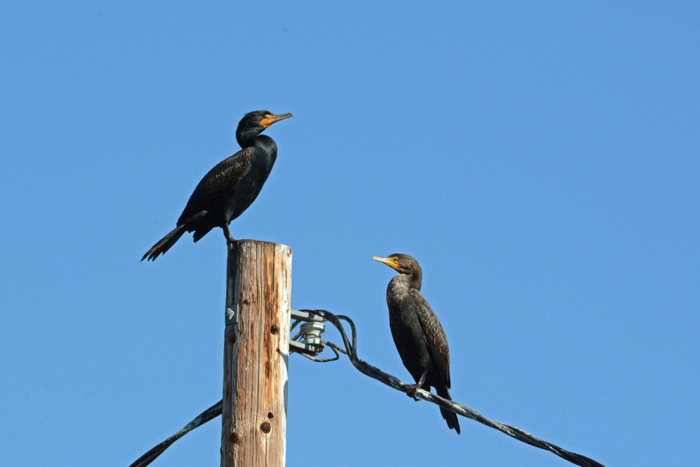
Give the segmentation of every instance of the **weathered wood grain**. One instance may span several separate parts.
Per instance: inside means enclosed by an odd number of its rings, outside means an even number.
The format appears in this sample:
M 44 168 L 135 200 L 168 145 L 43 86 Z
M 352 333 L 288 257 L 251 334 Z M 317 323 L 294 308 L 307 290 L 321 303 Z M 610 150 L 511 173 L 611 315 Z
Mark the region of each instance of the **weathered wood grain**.
M 273 243 L 245 240 L 237 242 L 229 251 L 228 261 L 224 358 L 223 421 L 221 456 L 221 467 L 281 467 L 285 465 L 286 438 L 286 419 L 291 290 L 291 248 Z

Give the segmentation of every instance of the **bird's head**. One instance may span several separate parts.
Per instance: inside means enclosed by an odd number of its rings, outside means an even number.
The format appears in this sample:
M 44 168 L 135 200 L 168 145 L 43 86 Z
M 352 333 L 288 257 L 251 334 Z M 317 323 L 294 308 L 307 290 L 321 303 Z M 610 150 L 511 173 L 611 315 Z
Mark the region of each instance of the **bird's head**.
M 279 121 L 294 116 L 290 113 L 276 115 L 268 111 L 263 110 L 247 113 L 239 123 L 236 133 L 237 140 L 240 146 L 244 148 L 253 145 L 257 136 L 269 126 Z
M 394 269 L 401 274 L 409 276 L 414 284 L 416 284 L 417 288 L 420 290 L 422 279 L 422 271 L 420 266 L 416 260 L 409 255 L 395 253 L 383 258 L 384 257 L 373 256 L 372 260 L 381 262 Z

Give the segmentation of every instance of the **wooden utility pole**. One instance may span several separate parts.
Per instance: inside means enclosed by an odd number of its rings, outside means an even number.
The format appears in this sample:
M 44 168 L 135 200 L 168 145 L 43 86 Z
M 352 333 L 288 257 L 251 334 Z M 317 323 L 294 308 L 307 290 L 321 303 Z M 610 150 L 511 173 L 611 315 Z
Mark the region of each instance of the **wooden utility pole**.
M 227 272 L 226 317 L 224 352 L 224 377 L 223 390 L 221 467 L 281 467 L 285 465 L 286 438 L 286 418 L 291 292 L 291 247 L 261 241 L 241 240 L 229 249 Z

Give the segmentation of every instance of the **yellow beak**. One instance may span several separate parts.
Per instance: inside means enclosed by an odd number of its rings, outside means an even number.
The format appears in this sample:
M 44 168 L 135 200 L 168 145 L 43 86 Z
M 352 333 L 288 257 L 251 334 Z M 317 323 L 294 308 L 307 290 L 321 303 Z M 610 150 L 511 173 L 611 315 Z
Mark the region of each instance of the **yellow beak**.
M 376 256 L 374 256 L 370 259 L 383 263 L 392 268 L 396 270 L 397 270 L 399 266 L 399 261 L 395 258 L 384 258 Z

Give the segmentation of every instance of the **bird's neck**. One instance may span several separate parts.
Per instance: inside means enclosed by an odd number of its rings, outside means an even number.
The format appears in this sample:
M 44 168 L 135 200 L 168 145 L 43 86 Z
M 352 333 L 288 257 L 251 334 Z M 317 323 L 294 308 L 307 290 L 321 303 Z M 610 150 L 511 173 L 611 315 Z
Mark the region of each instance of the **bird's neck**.
M 243 148 L 254 146 L 258 137 L 260 133 L 260 129 L 253 128 L 243 129 L 239 127 L 236 132 L 236 138 L 239 145 Z
M 406 274 L 400 274 L 396 276 L 392 279 L 390 283 L 390 287 L 392 286 L 407 287 L 411 289 L 421 290 L 421 279 L 420 275 L 416 275 L 415 273 L 410 275 Z

